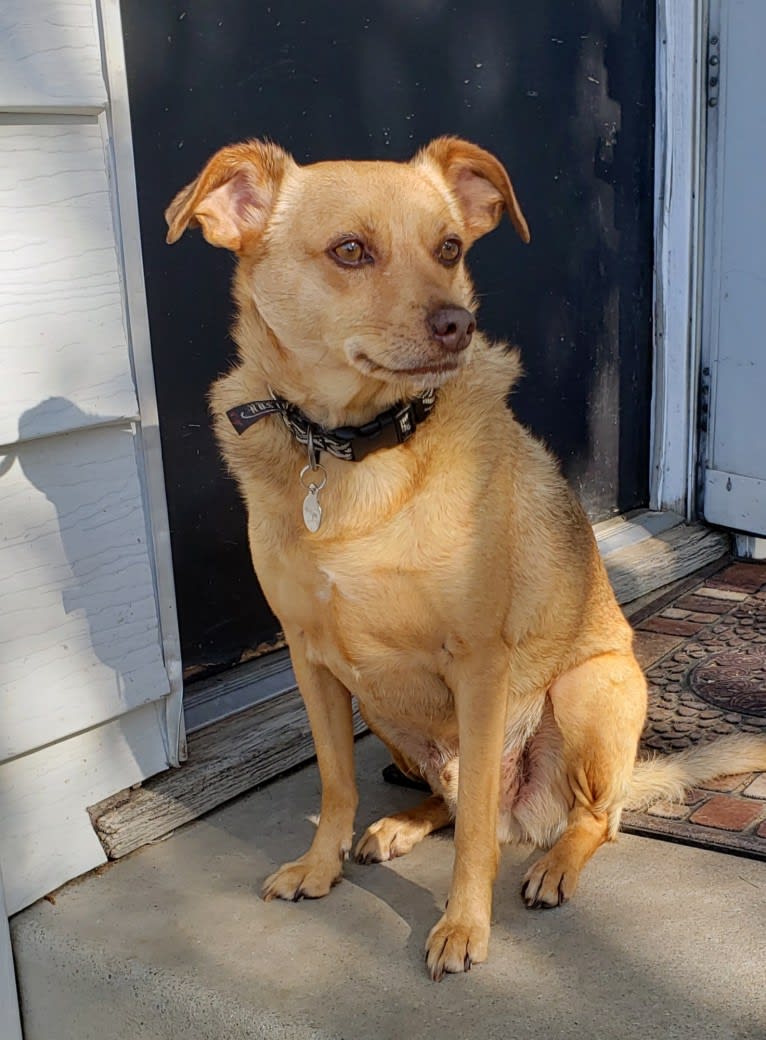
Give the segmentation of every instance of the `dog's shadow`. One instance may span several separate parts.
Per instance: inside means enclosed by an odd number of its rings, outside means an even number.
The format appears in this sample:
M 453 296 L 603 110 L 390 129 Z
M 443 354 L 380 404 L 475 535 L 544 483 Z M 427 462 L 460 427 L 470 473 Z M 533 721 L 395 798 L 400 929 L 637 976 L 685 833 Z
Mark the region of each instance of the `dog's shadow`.
M 385 903 L 410 929 L 405 949 L 413 965 L 423 961 L 427 936 L 446 908 L 454 860 L 454 829 L 450 827 L 426 838 L 406 856 L 383 864 L 364 865 L 351 861 L 345 865 L 344 879 Z M 529 918 L 529 911 L 525 908 L 520 895 L 522 877 L 529 864 L 540 854 L 525 848 L 504 848 L 496 880 L 493 907 L 493 922 L 500 921 L 516 930 Z
M 414 967 L 422 965 L 427 936 L 446 908 L 454 860 L 453 827 L 448 827 L 424 839 L 407 855 L 385 863 L 363 865 L 351 858 L 344 864 L 343 879 L 337 889 L 321 900 L 303 900 L 301 910 L 309 917 L 340 932 L 349 920 L 342 908 L 348 898 L 354 902 L 356 919 L 366 913 L 375 918 L 374 902 L 364 906 L 368 899 L 382 903 L 408 931 L 399 951 Z M 249 819 L 248 834 L 258 833 L 257 848 L 252 866 L 254 884 L 258 889 L 267 876 L 287 860 L 293 860 L 306 851 L 313 837 L 316 820 L 306 804 L 313 799 L 318 807 L 320 791 L 316 767 L 311 767 L 271 788 L 269 822 Z M 359 775 L 360 811 L 357 820 L 356 841 L 375 820 L 416 806 L 425 793 L 385 782 L 380 773 L 388 761 L 386 751 L 373 740 L 364 740 L 364 763 Z M 494 919 L 517 927 L 527 914 L 520 897 L 521 878 L 528 862 L 535 857 L 526 850 L 504 850 L 497 876 Z M 369 934 L 377 933 L 379 921 L 370 920 Z M 300 793 L 290 789 L 302 780 Z M 337 899 L 346 888 L 343 904 Z M 354 895 L 345 886 L 357 890 Z

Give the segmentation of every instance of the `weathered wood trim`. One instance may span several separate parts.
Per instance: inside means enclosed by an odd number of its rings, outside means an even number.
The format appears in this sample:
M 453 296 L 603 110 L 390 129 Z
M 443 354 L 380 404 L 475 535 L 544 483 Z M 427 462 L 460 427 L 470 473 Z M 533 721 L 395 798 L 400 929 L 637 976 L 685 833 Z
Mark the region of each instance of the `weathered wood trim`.
M 601 555 L 605 558 L 609 555 L 626 547 L 649 539 L 683 523 L 683 517 L 670 511 L 657 511 L 643 510 L 629 516 L 619 516 L 594 524 L 593 530 Z
M 686 576 L 652 591 L 641 597 L 623 605 L 623 612 L 634 628 L 643 620 L 669 606 L 677 599 L 703 582 L 709 577 L 726 567 L 732 558 L 728 553 L 718 559 Z
M 189 761 L 180 769 L 149 780 L 140 789 L 128 790 L 89 808 L 96 831 L 109 858 L 120 857 L 198 817 L 226 801 L 309 761 L 315 755 L 308 722 L 298 691 L 292 690 L 260 703 L 246 711 L 188 735 Z M 675 581 L 720 558 L 728 551 L 728 537 L 700 526 L 675 523 L 673 527 L 651 534 L 646 527 L 661 528 L 675 519 L 654 514 L 627 521 L 610 521 L 604 527 L 607 538 L 621 532 L 626 544 L 607 553 L 604 560 L 622 603 Z M 363 722 L 357 716 L 356 733 L 364 732 Z
M 227 801 L 312 759 L 314 750 L 309 724 L 301 698 L 295 690 L 255 706 L 246 712 L 188 736 L 189 761 L 181 768 L 147 781 L 140 789 L 124 791 L 88 809 L 96 831 L 109 858 L 116 859 L 177 828 Z M 355 733 L 360 734 L 365 728 L 359 716 L 355 714 Z
M 704 74 L 709 0 L 657 0 L 655 181 L 654 375 L 650 486 L 650 507 L 673 510 L 691 519 L 694 515 L 699 348 L 705 139 L 705 107 Z
M 697 524 L 682 524 L 649 539 L 626 547 L 605 557 L 604 562 L 618 602 L 625 604 L 688 575 L 726 555 L 731 547 L 728 534 Z

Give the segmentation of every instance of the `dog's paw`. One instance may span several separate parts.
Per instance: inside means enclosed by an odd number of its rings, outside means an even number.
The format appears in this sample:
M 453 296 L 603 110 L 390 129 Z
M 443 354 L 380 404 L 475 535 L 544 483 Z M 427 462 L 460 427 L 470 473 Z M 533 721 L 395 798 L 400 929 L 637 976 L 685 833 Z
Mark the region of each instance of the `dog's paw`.
M 330 863 L 316 859 L 309 853 L 296 861 L 284 864 L 264 882 L 262 889 L 262 898 L 267 901 L 277 898 L 294 901 L 298 901 L 303 898 L 319 898 L 327 895 L 332 887 L 342 879 L 342 864 L 338 861 Z
M 387 861 L 407 854 L 423 837 L 423 828 L 415 823 L 394 817 L 385 817 L 372 824 L 366 831 L 357 844 L 353 855 L 359 863 L 366 864 Z
M 567 864 L 559 862 L 558 858 L 549 854 L 544 856 L 527 871 L 522 884 L 521 895 L 527 907 L 531 909 L 558 907 L 572 897 L 577 886 L 579 873 L 575 867 L 567 868 Z
M 426 962 L 428 971 L 433 981 L 441 981 L 446 973 L 456 973 L 469 971 L 473 963 L 478 963 L 487 960 L 490 925 L 471 924 L 449 920 L 446 913 L 429 934 L 426 945 Z

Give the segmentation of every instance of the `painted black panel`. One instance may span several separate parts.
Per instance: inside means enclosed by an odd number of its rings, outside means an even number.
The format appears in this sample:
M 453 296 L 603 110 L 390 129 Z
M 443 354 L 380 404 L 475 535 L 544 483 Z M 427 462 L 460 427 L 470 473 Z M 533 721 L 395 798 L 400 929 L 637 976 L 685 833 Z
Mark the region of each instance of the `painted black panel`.
M 233 261 L 192 234 L 172 249 L 164 246 L 163 210 L 175 191 L 194 176 L 212 150 L 247 136 L 270 136 L 303 162 L 331 158 L 408 158 L 417 147 L 440 133 L 458 133 L 494 151 L 507 165 L 530 224 L 533 244 L 522 247 L 508 223 L 475 246 L 470 262 L 481 296 L 480 324 L 494 336 L 520 344 L 528 374 L 512 400 L 517 413 L 555 450 L 594 520 L 647 502 L 650 385 L 654 56 L 654 0 L 537 0 L 533 5 L 490 0 L 451 4 L 442 0 L 285 0 L 271 3 L 231 0 L 185 5 L 122 0 L 146 280 L 160 408 L 184 656 L 186 667 L 229 662 L 276 631 L 250 571 L 242 506 L 217 457 L 206 417 L 205 390 L 230 358 L 228 282 Z

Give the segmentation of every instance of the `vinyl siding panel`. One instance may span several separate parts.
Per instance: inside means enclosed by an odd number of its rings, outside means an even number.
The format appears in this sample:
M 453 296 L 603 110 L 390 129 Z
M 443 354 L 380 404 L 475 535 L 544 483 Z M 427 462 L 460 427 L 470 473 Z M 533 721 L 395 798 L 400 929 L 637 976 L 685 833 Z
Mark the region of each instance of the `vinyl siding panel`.
M 138 415 L 138 407 L 132 379 L 104 148 L 99 122 L 95 120 L 0 125 L 0 345 L 4 373 L 0 386 L 0 445 Z
M 135 432 L 128 426 L 71 433 L 20 445 L 0 484 L 0 761 L 98 724 L 165 695 L 170 691 L 158 637 L 158 621 L 136 457 Z
M 3 0 L 0 16 L 0 106 L 6 110 L 97 109 L 106 105 L 106 90 L 102 74 L 96 10 L 93 0 Z
M 0 864 L 4 876 L 7 911 L 10 915 L 72 878 L 106 861 L 106 857 L 92 826 L 86 807 L 167 767 L 167 759 L 160 735 L 159 705 L 147 705 L 108 724 L 0 765 Z

